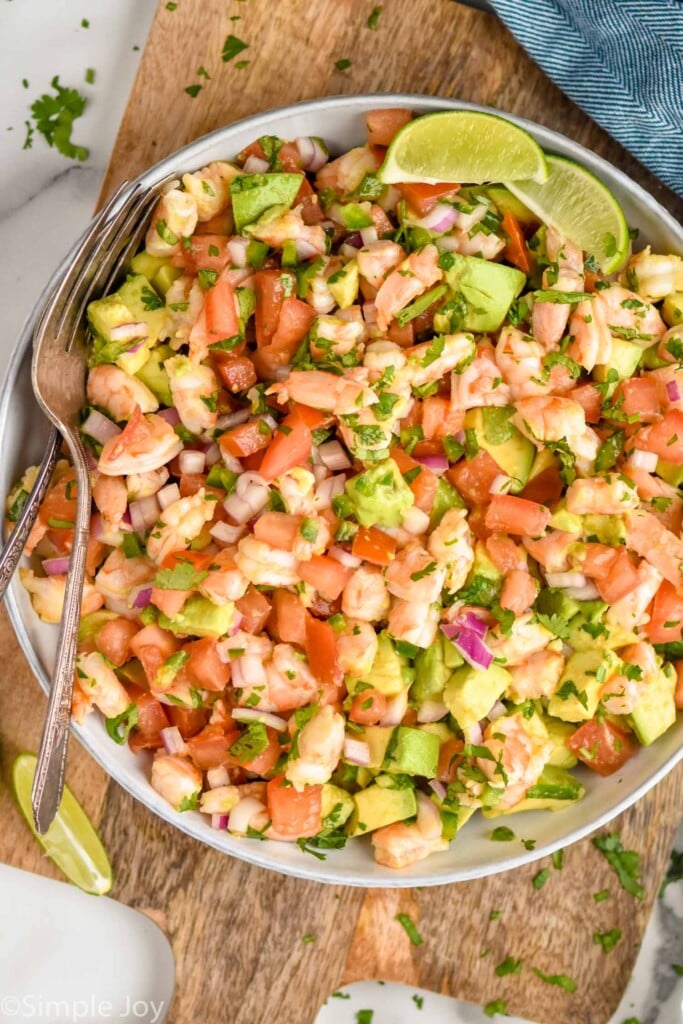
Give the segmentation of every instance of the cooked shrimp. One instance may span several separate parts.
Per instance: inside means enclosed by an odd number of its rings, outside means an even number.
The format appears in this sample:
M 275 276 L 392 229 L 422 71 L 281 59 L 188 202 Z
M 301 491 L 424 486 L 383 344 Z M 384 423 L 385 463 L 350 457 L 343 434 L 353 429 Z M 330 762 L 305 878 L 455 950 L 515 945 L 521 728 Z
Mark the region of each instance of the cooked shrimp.
M 498 627 L 493 628 L 488 635 L 487 644 L 497 660 L 506 667 L 521 665 L 537 652 L 545 650 L 554 637 L 551 631 L 535 620 L 533 613 L 528 612 L 515 619 L 507 635 Z
M 167 482 L 170 476 L 169 471 L 164 465 L 157 470 L 146 473 L 136 473 L 127 475 L 125 479 L 126 483 L 127 493 L 129 501 L 136 500 L 156 494 Z
M 646 300 L 657 301 L 674 292 L 683 290 L 683 260 L 680 256 L 652 254 L 650 245 L 630 258 L 622 276 L 624 283 L 634 288 L 636 292 Z
M 228 207 L 230 198 L 229 187 L 231 181 L 242 172 L 236 166 L 222 161 L 216 161 L 196 172 L 184 174 L 182 181 L 185 191 L 195 199 L 198 218 L 200 222 L 207 221 L 222 212 Z
M 183 444 L 171 426 L 160 416 L 154 413 L 143 416 L 138 405 L 131 416 L 127 425 L 121 434 L 106 441 L 98 462 L 99 472 L 109 476 L 118 476 L 139 473 L 147 473 L 161 468 L 182 450 Z
M 397 375 L 397 382 L 405 382 L 414 387 L 420 387 L 439 380 L 448 372 L 466 365 L 475 357 L 477 349 L 473 335 L 465 332 L 441 337 L 438 349 L 435 342 L 426 342 L 404 350 L 408 362 Z
M 193 434 L 197 435 L 213 430 L 217 422 L 217 397 L 219 385 L 216 376 L 210 367 L 192 362 L 186 356 L 174 356 L 164 361 L 164 368 L 168 374 L 173 403 L 177 410 L 183 425 Z
M 599 692 L 599 698 L 608 714 L 629 715 L 634 711 L 645 689 L 659 674 L 659 666 L 656 654 L 650 644 L 641 641 L 627 646 L 620 651 L 620 660 L 632 668 L 628 673 L 616 672 L 603 684 Z
M 380 287 L 375 300 L 378 328 L 385 331 L 397 313 L 443 277 L 443 272 L 438 265 L 439 253 L 435 245 L 430 244 L 412 253 L 394 270 L 386 278 Z
M 171 348 L 177 349 L 188 340 L 205 304 L 205 293 L 195 278 L 183 275 L 175 280 L 170 286 L 166 294 L 166 304 L 167 318 L 160 337 L 170 339 Z M 193 360 L 197 360 L 197 345 L 190 342 L 190 355 Z M 202 342 L 199 353 L 202 359 L 206 356 L 205 346 Z
M 285 503 L 288 514 L 308 516 L 316 512 L 315 497 L 316 479 L 313 473 L 306 469 L 297 467 L 277 478 L 277 487 Z
M 569 328 L 571 339 L 566 355 L 589 372 L 598 364 L 609 364 L 613 348 L 612 335 L 607 322 L 607 305 L 601 298 L 603 293 L 599 292 L 592 299 L 579 302 L 570 320 Z
M 563 240 L 553 228 L 548 228 L 546 235 L 546 246 L 549 259 L 556 264 L 553 274 L 549 273 L 549 268 L 543 272 L 543 289 L 567 292 L 583 292 L 584 275 L 583 270 L 583 255 L 575 245 L 567 240 Z M 565 331 L 571 307 L 569 303 L 535 302 L 532 314 L 532 334 L 548 351 L 556 348 Z
M 642 348 L 646 348 L 660 340 L 667 328 L 656 307 L 636 293 L 616 285 L 612 286 L 599 292 L 594 301 L 603 304 L 608 327 L 612 333 L 625 330 L 629 332 L 629 339 Z
M 464 584 L 474 561 L 473 537 L 467 521 L 467 510 L 454 508 L 447 510 L 438 527 L 432 531 L 427 542 L 429 552 L 439 565 L 445 567 L 444 587 L 451 593 L 458 591 Z
M 664 578 L 663 574 L 645 560 L 637 567 L 638 584 L 631 592 L 611 605 L 606 614 L 606 624 L 611 629 L 617 628 L 630 632 L 643 625 L 649 621 L 648 609 Z
M 366 332 L 365 323 L 361 321 L 347 321 L 337 316 L 319 315 L 314 322 L 309 332 L 311 357 L 315 360 L 321 360 L 333 356 L 340 357 L 356 350 L 358 356 L 362 355 L 362 345 Z
M 476 256 L 488 260 L 494 260 L 505 247 L 504 239 L 492 232 L 486 232 L 479 230 L 468 231 L 464 230 L 454 230 L 447 236 L 449 244 L 449 250 L 454 251 L 462 255 Z
M 176 500 L 166 507 L 161 513 L 160 518 L 153 528 L 147 540 L 147 554 L 156 564 L 161 564 L 166 557 L 173 552 L 186 550 L 194 539 L 200 534 L 206 523 L 212 520 L 215 509 L 215 501 L 207 499 L 203 486 L 194 495 Z
M 239 540 L 235 557 L 236 566 L 248 581 L 256 585 L 283 587 L 292 586 L 299 581 L 297 557 L 290 552 L 275 548 L 248 535 Z
M 535 539 L 524 537 L 522 541 L 525 548 L 538 563 L 548 572 L 567 572 L 570 567 L 570 556 L 580 537 L 578 534 L 557 530 L 553 530 L 540 539 Z
M 142 413 L 155 412 L 159 407 L 159 403 L 155 396 L 143 382 L 113 364 L 102 364 L 92 368 L 89 372 L 87 384 L 87 395 L 89 402 L 107 410 L 116 421 L 129 420 L 138 406 Z
M 388 631 L 397 640 L 402 640 L 417 647 L 425 649 L 431 645 L 435 638 L 442 609 L 438 603 L 430 603 L 402 600 L 394 600 L 388 619 Z
M 301 207 L 296 207 L 282 213 L 273 219 L 267 214 L 254 224 L 245 227 L 244 232 L 250 236 L 259 240 L 274 248 L 280 248 L 287 242 L 293 241 L 302 247 L 310 248 L 311 252 L 302 250 L 302 256 L 307 259 L 310 254 L 322 254 L 326 253 L 327 237 L 323 228 L 319 225 L 306 225 L 302 219 Z
M 377 635 L 374 629 L 368 622 L 346 617 L 344 626 L 341 632 L 337 633 L 336 641 L 337 647 L 337 661 L 343 674 L 356 678 L 368 677 L 377 653 L 378 645 Z
M 128 491 L 124 477 L 98 475 L 92 486 L 92 494 L 95 504 L 101 513 L 107 525 L 114 528 L 118 528 L 127 510 L 128 504 Z
M 63 615 L 63 606 L 67 579 L 66 575 L 53 575 L 39 578 L 31 569 L 19 568 L 19 575 L 22 585 L 30 596 L 32 607 L 41 620 L 48 623 L 60 623 Z M 89 614 L 99 609 L 104 603 L 102 596 L 98 593 L 90 582 L 85 580 L 81 608 L 81 616 Z
M 456 370 L 451 375 L 451 408 L 465 411 L 472 408 L 486 406 L 504 406 L 510 402 L 511 391 L 508 385 L 501 376 L 500 369 L 496 362 L 494 349 L 491 345 L 484 343 L 478 346 L 475 359 L 460 371 Z
M 250 701 L 255 702 L 254 693 L 258 698 L 258 703 L 254 705 L 262 710 L 273 711 L 283 711 L 292 710 L 320 700 L 323 687 L 320 681 L 314 676 L 304 655 L 289 644 L 276 644 L 273 648 L 271 660 L 265 665 L 266 685 L 263 691 L 257 688 L 241 690 L 241 703 L 251 707 Z
M 249 582 L 237 567 L 235 560 L 236 547 L 228 547 L 212 556 L 208 569 L 208 574 L 198 585 L 199 592 L 217 605 L 225 605 L 242 597 L 248 588 Z
M 358 263 L 359 273 L 372 287 L 379 289 L 389 273 L 397 267 L 406 257 L 405 251 L 395 242 L 387 240 L 380 240 L 371 243 L 366 247 L 359 250 L 356 258 Z
M 199 809 L 202 813 L 211 814 L 229 814 L 234 807 L 239 803 L 241 797 L 239 788 L 235 785 L 224 785 L 204 792 L 201 797 Z
M 566 494 L 566 507 L 568 512 L 580 515 L 590 514 L 619 515 L 630 509 L 638 508 L 639 496 L 634 486 L 623 476 L 613 473 L 601 478 L 577 479 L 568 488 Z
M 657 386 L 658 397 L 662 410 L 667 411 L 674 409 L 683 409 L 683 369 L 678 365 L 670 365 L 652 371 L 647 375 L 649 379 L 654 380 Z
M 560 652 L 548 649 L 533 654 L 525 661 L 518 665 L 507 667 L 512 678 L 507 691 L 511 699 L 516 703 L 520 703 L 528 699 L 534 700 L 543 697 L 551 697 L 554 693 L 564 670 L 565 658 Z
M 291 400 L 318 409 L 334 412 L 337 416 L 357 414 L 360 408 L 371 404 L 379 400 L 367 384 L 367 373 L 351 375 L 347 373 L 342 377 L 321 370 L 292 371 L 284 382 L 272 385 L 268 390 L 268 394 L 276 394 L 278 403 L 284 403 Z
M 386 585 L 391 594 L 405 601 L 427 603 L 439 600 L 444 583 L 446 572 L 445 566 L 439 564 L 430 553 L 417 541 L 411 541 L 407 546 L 400 550 L 385 572 Z
M 351 149 L 338 158 L 325 164 L 316 174 L 316 185 L 318 190 L 331 189 L 340 194 L 348 194 L 356 189 L 367 173 L 376 173 L 378 162 L 372 151 L 366 146 Z
M 198 218 L 197 202 L 192 194 L 173 188 L 164 194 L 156 206 L 145 240 L 147 253 L 154 256 L 165 257 L 180 252 L 181 237 L 191 236 L 195 229 Z
M 540 587 L 538 581 L 531 576 L 527 569 L 513 569 L 506 573 L 501 592 L 499 602 L 502 609 L 511 611 L 518 615 L 528 611 L 533 604 L 538 594 Z
M 420 861 L 434 853 L 448 850 L 449 842 L 441 836 L 426 839 L 416 823 L 412 824 L 398 822 L 373 831 L 371 839 L 376 862 L 384 866 L 396 869 L 407 867 Z
M 407 358 L 405 351 L 393 342 L 386 340 L 379 340 L 369 343 L 365 350 L 363 361 L 364 366 L 368 369 L 370 383 L 374 383 L 390 370 L 391 380 L 387 383 L 391 385 L 397 374 L 406 366 Z
M 176 810 L 184 809 L 188 806 L 194 806 L 199 796 L 203 782 L 203 774 L 188 758 L 178 755 L 170 755 L 158 753 L 152 762 L 151 775 L 151 783 L 154 789 Z
M 626 516 L 627 528 L 627 543 L 630 548 L 647 561 L 677 588 L 681 584 L 683 564 L 683 541 L 663 526 L 653 514 L 641 509 L 628 511 Z
M 154 569 L 147 559 L 140 557 L 126 557 L 122 549 L 118 548 L 112 551 L 96 574 L 94 584 L 96 591 L 103 597 L 106 607 L 129 619 L 137 618 L 140 612 L 132 608 L 133 601 L 143 584 L 150 583 L 154 574 Z
M 131 703 L 130 697 L 101 652 L 78 653 L 75 665 L 75 682 L 106 718 L 114 718 L 124 713 Z
M 493 760 L 477 757 L 476 762 L 494 787 L 505 788 L 497 805 L 500 809 L 513 807 L 523 799 L 527 791 L 537 780 L 553 749 L 553 744 L 549 740 L 530 735 L 524 728 L 524 719 L 520 713 L 499 718 L 488 725 L 484 733 L 484 744 L 493 756 Z
M 566 441 L 569 448 L 578 458 L 591 462 L 595 459 L 599 444 L 598 436 L 586 425 L 584 410 L 580 404 L 568 398 L 540 396 L 520 399 L 516 405 L 516 410 L 510 421 L 540 449 L 550 442 Z
M 318 710 L 296 735 L 296 740 L 298 753 L 296 757 L 289 757 L 285 771 L 285 776 L 298 792 L 302 792 L 307 785 L 322 785 L 329 781 L 341 756 L 344 745 L 345 733 L 345 719 L 328 704 Z
M 356 571 L 344 589 L 342 596 L 342 610 L 344 615 L 364 621 L 371 622 L 378 622 L 386 619 L 390 608 L 390 597 L 383 574 L 378 568 L 363 564 Z

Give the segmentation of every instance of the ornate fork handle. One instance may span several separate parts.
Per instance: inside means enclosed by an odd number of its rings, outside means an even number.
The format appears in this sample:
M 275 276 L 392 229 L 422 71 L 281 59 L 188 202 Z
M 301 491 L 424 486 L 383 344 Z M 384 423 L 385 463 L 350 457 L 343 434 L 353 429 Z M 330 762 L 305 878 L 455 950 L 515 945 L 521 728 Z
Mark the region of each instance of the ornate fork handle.
M 21 557 L 29 535 L 35 523 L 41 504 L 49 485 L 58 458 L 61 441 L 61 437 L 58 431 L 52 426 L 48 439 L 44 455 L 35 481 L 29 496 L 0 555 L 0 601 L 2 599 Z

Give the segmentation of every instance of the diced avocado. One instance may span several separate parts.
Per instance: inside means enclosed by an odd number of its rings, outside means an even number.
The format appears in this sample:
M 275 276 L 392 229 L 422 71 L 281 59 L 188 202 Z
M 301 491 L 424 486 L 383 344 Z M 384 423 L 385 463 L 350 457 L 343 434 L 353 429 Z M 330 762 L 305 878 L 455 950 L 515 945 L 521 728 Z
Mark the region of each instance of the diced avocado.
M 398 726 L 391 738 L 386 754 L 383 770 L 394 773 L 424 776 L 432 779 L 437 774 L 440 745 L 439 737 L 415 728 Z
M 683 484 L 683 465 L 678 465 L 659 459 L 657 463 L 656 472 L 664 481 L 675 487 L 681 487 Z
M 596 381 L 604 383 L 610 370 L 616 370 L 620 380 L 624 380 L 633 376 L 643 355 L 643 349 L 637 344 L 613 336 L 610 360 L 608 364 L 599 364 L 594 367 L 593 375 Z
M 496 206 L 499 212 L 504 215 L 508 212 L 515 216 L 520 223 L 527 226 L 538 224 L 538 217 L 515 196 L 508 189 L 501 185 L 492 185 L 487 187 L 484 191 Z
M 356 770 L 356 786 L 359 790 L 372 784 L 378 773 L 378 770 L 367 766 L 359 766 Z
M 391 726 L 367 726 L 364 731 L 363 738 L 368 745 L 370 752 L 370 762 L 368 767 L 376 769 L 380 769 L 386 757 L 386 751 L 392 736 L 395 727 Z
M 88 318 L 94 332 L 107 341 L 111 341 L 110 331 L 113 327 L 132 322 L 144 322 L 147 326 L 147 345 L 154 345 L 168 317 L 163 304 L 145 275 L 137 274 L 128 278 L 116 292 L 90 303 L 88 307 Z
M 553 529 L 562 531 L 568 533 L 581 534 L 584 528 L 583 520 L 581 516 L 567 511 L 563 504 L 556 509 L 549 520 L 549 526 Z
M 373 784 L 353 795 L 354 809 L 345 829 L 350 836 L 357 836 L 414 816 L 417 810 L 417 803 L 413 788 L 391 789 Z
M 430 529 L 434 529 L 438 526 L 446 512 L 452 508 L 464 508 L 465 504 L 457 490 L 442 476 L 438 482 L 430 515 Z
M 488 332 L 497 331 L 501 326 L 514 299 L 520 294 L 526 283 L 526 275 L 517 269 L 476 257 L 453 254 L 453 264 L 446 272 L 446 281 L 453 292 L 462 294 L 468 305 L 467 311 L 463 318 L 462 329 L 477 332 Z
M 169 690 L 172 686 L 176 677 L 188 659 L 188 655 L 186 651 L 181 650 L 170 656 L 158 669 L 154 680 L 154 684 L 156 688 L 164 691 Z
M 440 697 L 447 681 L 452 673 L 453 669 L 463 664 L 463 659 L 453 644 L 439 631 L 433 643 L 427 648 L 420 651 L 415 658 L 415 680 L 411 688 L 411 698 L 419 703 L 429 700 L 435 700 Z
M 640 742 L 644 745 L 649 745 L 672 726 L 676 719 L 676 709 L 674 701 L 674 693 L 676 686 L 676 672 L 668 662 L 658 673 L 656 677 L 648 682 L 636 707 L 630 717 L 631 724 Z
M 348 480 L 345 486 L 345 492 L 352 504 L 354 513 L 359 523 L 366 527 L 374 525 L 389 527 L 399 526 L 405 513 L 414 503 L 414 496 L 393 459 L 386 459 L 363 473 Z
M 541 590 L 535 605 L 538 612 L 550 616 L 557 615 L 565 621 L 572 619 L 581 609 L 581 603 L 567 594 L 564 590 L 546 587 Z
M 162 613 L 159 617 L 159 625 L 177 635 L 193 635 L 199 637 L 219 637 L 225 635 L 229 630 L 232 624 L 234 615 L 234 605 L 232 601 L 220 606 L 213 604 L 210 600 L 194 594 L 188 598 L 180 612 L 171 618 Z
M 554 744 L 553 750 L 548 759 L 547 765 L 567 769 L 574 767 L 578 760 L 567 746 L 567 741 L 576 730 L 571 723 L 566 723 L 547 715 L 542 715 L 543 720 L 549 740 Z
M 640 368 L 644 370 L 652 370 L 672 365 L 669 361 L 663 359 L 658 355 L 659 349 L 659 345 L 654 345 L 642 352 L 642 357 L 640 363 Z
M 88 614 L 80 618 L 78 629 L 78 637 L 79 643 L 83 643 L 94 640 L 107 622 L 119 617 L 117 613 L 105 610 L 100 610 Z
M 418 730 L 433 734 L 438 737 L 440 744 L 452 739 L 456 738 L 455 734 L 444 721 L 425 723 L 417 726 Z
M 167 292 L 175 280 L 182 276 L 183 270 L 168 264 L 159 269 L 152 279 L 155 289 L 165 296 Z
M 587 721 L 595 715 L 599 701 L 599 691 L 604 683 L 617 667 L 618 660 L 611 650 L 605 649 L 596 649 L 594 645 L 592 649 L 576 651 L 569 657 L 555 693 L 548 702 L 548 714 L 567 722 Z
M 473 408 L 465 414 L 464 429 L 474 429 L 479 447 L 487 451 L 501 468 L 502 473 L 512 478 L 514 482 L 510 489 L 512 493 L 523 489 L 528 479 L 535 459 L 536 449 L 532 442 L 522 435 L 520 431 L 510 423 L 510 416 L 515 412 L 512 406 Z
M 604 602 L 598 600 L 577 602 L 579 610 L 574 614 L 569 622 L 569 633 L 566 642 L 576 651 L 587 650 L 599 645 L 605 647 L 613 645 L 607 643 L 610 631 L 603 621 L 607 606 Z
M 456 810 L 446 809 L 442 811 L 443 839 L 452 840 L 457 833 L 472 816 L 477 808 L 460 805 Z
M 627 534 L 626 526 L 624 517 L 619 515 L 596 514 L 581 515 L 583 531 L 588 538 L 592 537 L 597 538 L 598 542 L 612 546 L 617 546 L 625 543 Z
M 174 355 L 170 346 L 164 344 L 156 347 L 150 352 L 147 360 L 135 375 L 149 388 L 163 406 L 172 406 L 173 402 L 168 375 L 163 365 L 164 361 Z
M 671 327 L 683 323 L 683 292 L 680 291 L 672 293 L 665 298 L 661 307 L 661 315 L 667 325 Z
M 495 703 L 502 695 L 510 684 L 510 672 L 493 662 L 488 669 L 476 669 L 469 665 L 465 665 L 455 671 L 446 685 L 443 697 L 444 702 L 457 722 L 460 729 L 464 731 L 485 717 Z
M 391 697 L 403 692 L 409 687 L 413 677 L 413 669 L 409 667 L 407 659 L 397 652 L 388 634 L 384 631 L 378 635 L 378 646 L 368 680 L 373 687 L 385 695 Z
M 364 202 L 362 203 L 352 203 L 338 204 L 336 207 L 336 212 L 344 227 L 348 230 L 356 231 L 364 228 L 373 226 L 374 223 L 370 214 L 370 202 Z
M 135 255 L 131 261 L 130 267 L 133 274 L 141 275 L 152 281 L 155 275 L 162 267 L 171 265 L 169 257 L 160 257 L 152 255 L 145 250 L 143 251 Z
M 279 173 L 240 175 L 232 180 L 230 187 L 235 228 L 240 233 L 245 226 L 254 224 L 264 212 L 275 206 L 282 207 L 284 212 L 291 207 L 301 186 L 303 178 L 303 174 Z
M 338 828 L 345 823 L 352 813 L 355 805 L 352 796 L 342 788 L 326 782 L 322 787 L 321 798 L 321 815 L 323 828 Z
M 548 470 L 554 468 L 559 470 L 559 461 L 550 449 L 543 447 L 540 451 L 536 451 L 527 484 L 532 482 L 537 477 Z
M 346 309 L 354 303 L 358 295 L 359 285 L 359 272 L 357 260 L 351 259 L 342 269 L 331 275 L 327 282 L 328 288 L 339 308 Z
M 482 810 L 483 817 L 493 818 L 529 810 L 561 810 L 585 796 L 585 787 L 567 771 L 563 768 L 547 764 L 536 782 L 528 791 L 524 799 L 510 808 L 504 808 L 496 807 Z

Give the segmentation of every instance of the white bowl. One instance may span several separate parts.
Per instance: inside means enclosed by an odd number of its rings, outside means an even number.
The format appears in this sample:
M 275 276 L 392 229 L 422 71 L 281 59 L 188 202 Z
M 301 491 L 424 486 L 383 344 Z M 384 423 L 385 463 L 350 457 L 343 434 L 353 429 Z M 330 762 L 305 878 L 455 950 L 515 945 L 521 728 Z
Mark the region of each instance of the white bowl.
M 125 747 L 116 746 L 106 734 L 101 716 L 95 713 L 73 731 L 93 757 L 118 783 L 160 817 L 207 845 L 259 866 L 316 881 L 378 887 L 402 887 L 443 884 L 484 876 L 526 864 L 587 835 L 630 806 L 670 771 L 683 755 L 683 719 L 651 747 L 642 749 L 619 773 L 604 779 L 585 769 L 578 770 L 587 792 L 583 800 L 561 812 L 526 812 L 508 819 L 518 838 L 509 844 L 489 840 L 492 823 L 475 814 L 448 850 L 400 872 L 376 865 L 368 839 L 350 841 L 344 850 L 330 851 L 322 862 L 291 844 L 242 839 L 211 829 L 208 818 L 196 812 L 177 813 L 153 790 L 149 782 L 149 756 L 135 756 Z M 487 109 L 443 99 L 400 94 L 330 98 L 302 103 L 258 115 L 217 130 L 183 148 L 141 176 L 142 185 L 151 186 L 170 173 L 193 170 L 217 159 L 230 159 L 250 141 L 265 133 L 291 138 L 301 135 L 322 136 L 337 153 L 364 142 L 364 112 L 380 106 L 402 106 L 421 114 L 446 109 Z M 0 418 L 1 452 L 0 491 L 4 496 L 26 465 L 40 460 L 47 429 L 34 401 L 30 384 L 30 346 L 35 312 L 25 325 L 4 381 Z M 546 150 L 575 159 L 593 171 L 618 196 L 630 225 L 640 228 L 639 245 L 650 242 L 657 251 L 683 253 L 683 231 L 662 206 L 625 175 L 583 147 L 547 129 L 519 118 L 509 117 L 530 132 Z M 15 578 L 6 597 L 9 615 L 25 654 L 43 689 L 47 692 L 58 627 L 41 623 L 32 611 L 29 598 Z M 53 287 L 70 260 L 66 257 L 47 287 Z M 534 850 L 525 849 L 520 839 L 535 840 Z

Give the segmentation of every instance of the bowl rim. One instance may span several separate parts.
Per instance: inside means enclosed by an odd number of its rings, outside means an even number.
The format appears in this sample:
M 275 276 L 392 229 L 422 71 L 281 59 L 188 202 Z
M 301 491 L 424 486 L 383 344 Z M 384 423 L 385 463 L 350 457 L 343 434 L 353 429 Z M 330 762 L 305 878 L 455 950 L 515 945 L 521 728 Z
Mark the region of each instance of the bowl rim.
M 639 785 L 614 805 L 587 822 L 572 829 L 560 839 L 548 841 L 485 867 L 457 868 L 435 876 L 428 873 L 407 876 L 398 872 L 362 877 L 356 872 L 350 877 L 331 866 L 323 872 L 313 858 L 302 856 L 301 867 L 274 863 L 261 849 L 272 844 L 240 843 L 236 850 L 227 850 L 220 841 L 221 833 L 215 833 L 192 815 L 177 812 L 154 792 L 140 792 L 139 783 L 121 779 L 116 772 L 116 763 L 72 721 L 71 731 L 109 777 L 150 811 L 195 840 L 252 865 L 310 881 L 364 888 L 411 888 L 417 885 L 441 886 L 488 876 L 524 866 L 578 841 L 605 825 L 638 801 L 683 759 L 683 743 Z M 135 185 L 151 186 L 180 166 L 195 166 L 197 151 L 225 139 L 229 146 L 231 133 L 248 129 L 259 135 L 259 127 L 271 127 L 279 118 L 329 109 L 331 113 L 356 107 L 358 115 L 375 106 L 405 106 L 426 113 L 462 109 L 494 114 L 505 118 L 525 129 L 547 150 L 571 148 L 573 157 L 596 172 L 605 171 L 639 205 L 644 207 L 678 237 L 683 253 L 683 228 L 661 203 L 636 182 L 602 157 L 560 133 L 522 117 L 493 108 L 452 98 L 408 93 L 363 93 L 348 96 L 339 95 L 301 101 L 254 114 L 217 128 L 184 145 L 131 180 L 112 211 L 112 217 Z M 22 327 L 3 376 L 0 400 L 0 438 L 4 434 L 14 388 L 31 345 L 33 332 L 42 306 L 65 272 L 83 236 L 83 232 L 62 259 L 42 290 Z M 9 587 L 5 600 L 9 618 L 25 657 L 43 692 L 49 692 L 49 679 L 29 636 L 13 589 Z

